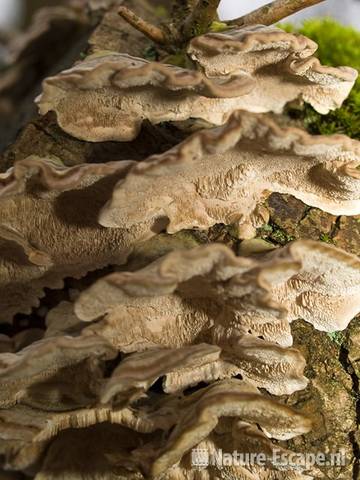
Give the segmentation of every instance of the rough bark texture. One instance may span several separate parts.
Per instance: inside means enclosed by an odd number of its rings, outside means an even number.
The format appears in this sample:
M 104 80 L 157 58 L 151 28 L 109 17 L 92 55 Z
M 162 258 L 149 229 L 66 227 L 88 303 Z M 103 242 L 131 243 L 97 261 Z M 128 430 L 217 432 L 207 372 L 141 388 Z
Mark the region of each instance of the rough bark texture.
M 329 334 L 317 331 L 304 322 L 295 322 L 292 329 L 296 345 L 303 353 L 307 361 L 306 376 L 312 381 L 307 389 L 286 399 L 286 403 L 299 408 L 315 418 L 316 426 L 309 435 L 294 440 L 290 445 L 294 450 L 303 452 L 336 451 L 343 448 L 349 461 L 348 465 L 342 468 L 330 467 L 322 469 L 329 479 L 358 479 L 360 474 L 359 465 L 360 452 L 359 443 L 360 404 L 359 399 L 360 352 L 359 348 L 360 330 L 358 319 L 354 319 L 346 331 Z M 283 244 L 294 238 L 310 238 L 331 243 L 349 252 L 360 255 L 360 217 L 334 217 L 315 208 L 309 208 L 293 197 L 274 194 L 267 200 L 271 213 L 268 232 L 261 232 L 262 237 Z
M 43 77 L 72 65 L 85 51 L 110 50 L 146 57 L 153 46 L 150 40 L 134 29 L 118 15 L 116 6 L 102 18 L 101 13 L 93 13 L 90 23 L 68 35 L 65 43 L 61 32 L 53 41 L 60 48 L 48 58 L 46 52 L 48 45 L 33 52 L 32 67 L 37 73 L 24 80 L 25 84 L 9 93 L 15 97 L 15 108 L 0 120 L 1 142 L 0 170 L 4 171 L 16 162 L 32 154 L 44 156 L 59 156 L 68 166 L 86 162 L 101 162 L 107 159 L 115 160 L 130 159 L 141 160 L 150 154 L 164 151 L 181 140 L 185 134 L 172 127 L 145 125 L 137 142 L 95 144 L 79 141 L 65 134 L 57 125 L 52 114 L 42 118 L 37 116 L 33 102 Z M 359 380 L 360 376 L 360 326 L 354 321 L 346 332 L 330 336 L 325 333 L 315 331 L 307 324 L 298 322 L 292 326 L 296 342 L 307 358 L 307 375 L 312 381 L 306 390 L 283 400 L 310 414 L 316 419 L 316 427 L 310 435 L 294 440 L 290 446 L 296 451 L 337 451 L 344 448 L 350 461 L 343 469 L 324 468 L 325 478 L 344 480 L 359 479 L 360 440 L 359 436 L 360 404 Z M 294 197 L 272 194 L 267 202 L 271 215 L 270 222 L 258 232 L 258 236 L 275 244 L 284 245 L 293 239 L 306 238 L 328 242 L 360 256 L 360 217 L 334 217 L 315 208 L 310 208 Z M 237 252 L 241 243 L 233 236 L 231 227 L 219 225 L 206 232 L 185 231 L 173 236 L 161 235 L 137 248 L 127 264 L 130 269 L 139 268 L 165 253 L 181 246 L 217 241 L 230 245 Z M 19 316 L 12 327 L 4 326 L 5 333 L 24 327 L 24 323 L 41 324 L 41 312 L 71 296 L 71 291 L 79 287 L 79 280 L 68 280 L 63 291 L 48 291 L 39 308 L 30 319 Z M 155 14 L 149 15 L 149 7 L 144 1 L 126 0 L 122 4 L 158 25 L 162 19 L 159 9 L 154 9 Z M 81 281 L 83 287 L 103 272 L 91 273 Z M 166 2 L 152 2 L 158 6 Z

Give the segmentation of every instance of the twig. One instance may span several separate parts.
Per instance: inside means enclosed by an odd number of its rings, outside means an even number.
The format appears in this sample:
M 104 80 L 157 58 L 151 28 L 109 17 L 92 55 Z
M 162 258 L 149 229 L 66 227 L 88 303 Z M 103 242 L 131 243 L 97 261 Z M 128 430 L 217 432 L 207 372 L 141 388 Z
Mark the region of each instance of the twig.
M 156 43 L 163 45 L 167 44 L 168 39 L 164 31 L 156 26 L 144 20 L 126 7 L 121 6 L 118 11 L 119 15 L 136 29 L 142 33 Z
M 322 2 L 325 0 L 275 0 L 274 2 L 267 4 L 252 12 L 229 22 L 226 22 L 230 25 L 236 25 L 240 26 L 254 24 L 271 25 L 301 10 Z
M 184 41 L 196 36 L 207 32 L 211 24 L 217 17 L 217 10 L 219 6 L 221 0 L 198 0 L 192 12 L 185 21 L 183 28 Z

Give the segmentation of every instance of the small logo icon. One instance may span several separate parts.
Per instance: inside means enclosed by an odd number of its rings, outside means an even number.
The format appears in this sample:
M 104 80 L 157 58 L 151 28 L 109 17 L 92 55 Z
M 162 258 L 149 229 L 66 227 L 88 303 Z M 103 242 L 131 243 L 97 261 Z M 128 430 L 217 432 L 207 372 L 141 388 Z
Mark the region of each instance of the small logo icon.
M 199 468 L 199 469 L 203 468 L 207 468 L 209 465 L 209 451 L 206 449 L 198 448 L 194 448 L 196 449 L 192 449 L 191 456 L 191 463 L 192 467 Z

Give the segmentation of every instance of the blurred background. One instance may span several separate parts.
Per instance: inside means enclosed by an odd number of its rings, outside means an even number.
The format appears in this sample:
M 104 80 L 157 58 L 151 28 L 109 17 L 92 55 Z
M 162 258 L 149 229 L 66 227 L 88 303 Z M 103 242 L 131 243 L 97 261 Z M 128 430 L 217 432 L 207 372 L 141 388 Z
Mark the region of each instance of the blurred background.
M 58 0 L 0 0 L 0 30 L 10 30 L 24 27 L 29 21 L 34 11 L 44 5 L 60 5 L 62 2 Z
M 307 18 L 317 16 L 331 16 L 348 25 L 351 25 L 360 29 L 360 0 L 328 0 L 323 3 L 312 7 L 289 18 L 291 22 L 298 23 Z M 0 0 L 0 30 L 10 30 L 24 27 L 34 11 L 41 6 L 48 5 L 58 5 L 62 2 L 58 0 Z M 219 11 L 221 19 L 225 20 L 234 18 L 242 15 L 256 8 L 269 2 L 269 0 L 222 0 Z

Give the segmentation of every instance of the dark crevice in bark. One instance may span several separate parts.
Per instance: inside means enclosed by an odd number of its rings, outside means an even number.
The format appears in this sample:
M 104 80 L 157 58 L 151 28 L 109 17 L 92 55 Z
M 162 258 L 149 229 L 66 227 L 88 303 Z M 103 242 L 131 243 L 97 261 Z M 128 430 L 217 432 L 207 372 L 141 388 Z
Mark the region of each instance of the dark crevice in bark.
M 299 223 L 303 220 L 305 220 L 307 216 L 312 209 L 314 207 L 307 206 L 306 207 L 302 216 L 299 222 Z
M 152 125 L 148 122 L 144 123 L 138 136 L 134 141 L 124 142 L 104 142 L 94 143 L 82 141 L 70 136 L 59 127 L 54 113 L 49 113 L 43 117 L 38 116 L 25 126 L 18 136 L 16 143 L 10 146 L 3 154 L 0 170 L 5 171 L 11 167 L 17 162 L 31 155 L 35 155 L 46 158 L 57 157 L 68 167 L 84 163 L 104 163 L 111 161 L 131 160 L 140 161 L 152 155 L 162 153 L 170 149 L 179 143 L 185 138 L 186 134 L 170 124 Z
M 335 221 L 329 234 L 330 238 L 333 239 L 339 231 L 341 226 L 340 224 L 342 216 L 338 216 Z

